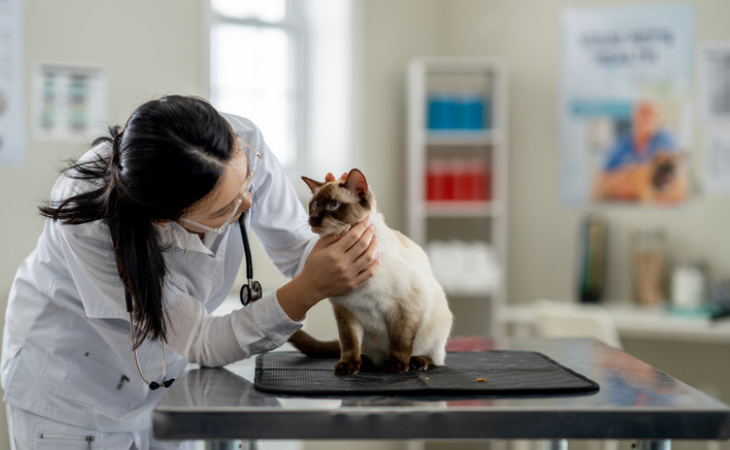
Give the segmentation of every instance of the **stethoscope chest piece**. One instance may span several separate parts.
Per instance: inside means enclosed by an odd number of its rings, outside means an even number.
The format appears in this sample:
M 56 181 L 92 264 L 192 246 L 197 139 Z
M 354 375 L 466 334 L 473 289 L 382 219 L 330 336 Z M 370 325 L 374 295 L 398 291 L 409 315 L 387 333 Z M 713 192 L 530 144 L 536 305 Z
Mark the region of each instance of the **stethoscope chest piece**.
M 263 296 L 261 284 L 257 281 L 253 281 L 249 280 L 249 283 L 242 285 L 240 293 L 240 299 L 243 306 L 248 306 L 250 303 L 260 299 Z

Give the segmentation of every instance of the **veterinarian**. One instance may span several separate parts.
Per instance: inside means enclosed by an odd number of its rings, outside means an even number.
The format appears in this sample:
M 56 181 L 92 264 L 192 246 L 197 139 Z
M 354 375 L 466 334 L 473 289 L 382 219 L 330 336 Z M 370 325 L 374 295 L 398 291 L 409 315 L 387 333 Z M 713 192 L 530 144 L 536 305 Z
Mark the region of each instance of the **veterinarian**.
M 344 235 L 317 240 L 307 225 L 307 215 L 273 153 L 268 149 L 259 130 L 248 119 L 220 114 L 205 101 L 191 97 L 171 96 L 145 103 L 133 113 L 122 130 L 97 144 L 59 177 L 41 214 L 48 218 L 36 248 L 19 268 L 10 292 L 2 352 L 2 377 L 12 449 L 60 448 L 149 449 L 193 448 L 192 442 L 159 442 L 151 436 L 151 411 L 173 380 L 185 373 L 189 363 L 217 367 L 280 347 L 300 327 L 308 310 L 323 298 L 347 293 L 371 278 L 377 269 L 376 240 L 367 221 L 360 222 Z M 293 280 L 253 303 L 224 317 L 209 315 L 231 293 L 244 253 L 238 220 L 242 214 L 279 270 Z

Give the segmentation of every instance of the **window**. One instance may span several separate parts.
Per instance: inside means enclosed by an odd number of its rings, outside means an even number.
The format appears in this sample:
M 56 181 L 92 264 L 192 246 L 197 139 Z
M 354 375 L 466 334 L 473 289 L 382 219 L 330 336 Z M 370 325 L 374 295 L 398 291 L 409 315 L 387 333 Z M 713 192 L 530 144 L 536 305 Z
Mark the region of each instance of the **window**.
M 303 90 L 304 83 L 303 52 L 303 19 L 296 0 L 211 0 L 212 20 L 210 35 L 210 100 L 217 109 L 251 119 L 262 131 L 268 145 L 285 168 L 295 166 L 303 153 Z

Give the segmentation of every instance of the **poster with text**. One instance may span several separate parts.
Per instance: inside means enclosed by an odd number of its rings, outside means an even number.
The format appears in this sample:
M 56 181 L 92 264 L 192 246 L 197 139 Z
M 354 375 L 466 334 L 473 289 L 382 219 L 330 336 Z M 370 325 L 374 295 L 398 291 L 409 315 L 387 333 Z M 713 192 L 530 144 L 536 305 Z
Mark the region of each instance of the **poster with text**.
M 691 129 L 691 107 L 695 12 L 691 5 L 675 4 L 669 5 L 568 9 L 563 12 L 562 22 L 563 50 L 560 109 L 561 125 L 561 187 L 563 200 L 570 205 L 583 205 L 588 203 L 659 204 L 677 204 L 686 200 L 689 186 L 686 162 Z
M 20 0 L 0 0 L 0 166 L 18 166 L 22 164 L 25 150 L 25 132 L 22 69 L 22 12 Z
M 107 121 L 107 89 L 106 72 L 102 67 L 79 65 L 43 63 L 37 65 L 34 82 L 34 128 L 36 140 L 70 141 L 88 141 L 106 133 Z
M 700 53 L 700 99 L 701 117 L 708 123 L 717 123 L 730 124 L 730 42 L 710 42 L 701 46 Z
M 730 132 L 709 132 L 706 139 L 705 162 L 705 191 L 710 194 L 721 194 L 726 195 L 730 194 Z

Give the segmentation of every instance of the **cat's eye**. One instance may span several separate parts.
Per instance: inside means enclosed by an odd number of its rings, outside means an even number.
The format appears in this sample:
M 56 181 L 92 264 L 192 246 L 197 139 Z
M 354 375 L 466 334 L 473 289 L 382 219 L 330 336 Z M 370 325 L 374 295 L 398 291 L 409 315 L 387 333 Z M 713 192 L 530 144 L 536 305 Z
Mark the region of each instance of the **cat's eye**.
M 317 201 L 315 201 L 317 200 L 313 201 L 311 206 L 313 210 L 314 209 L 317 207 Z
M 332 210 L 336 210 L 340 205 L 340 203 L 336 201 L 332 201 L 328 206 L 328 209 Z

